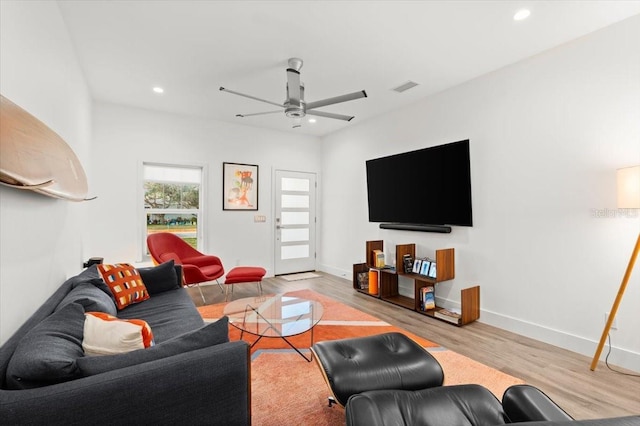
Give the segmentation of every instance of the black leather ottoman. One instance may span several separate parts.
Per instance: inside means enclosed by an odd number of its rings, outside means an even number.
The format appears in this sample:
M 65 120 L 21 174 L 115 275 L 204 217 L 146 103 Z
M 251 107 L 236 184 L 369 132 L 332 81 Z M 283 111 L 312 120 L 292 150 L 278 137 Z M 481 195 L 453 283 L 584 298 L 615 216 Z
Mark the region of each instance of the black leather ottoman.
M 372 336 L 326 341 L 315 343 L 311 349 L 323 375 L 332 392 L 335 399 L 340 405 L 345 406 L 350 396 L 365 391 L 387 389 L 418 390 L 442 385 L 444 377 L 442 368 L 435 358 L 419 345 L 402 333 L 392 332 Z

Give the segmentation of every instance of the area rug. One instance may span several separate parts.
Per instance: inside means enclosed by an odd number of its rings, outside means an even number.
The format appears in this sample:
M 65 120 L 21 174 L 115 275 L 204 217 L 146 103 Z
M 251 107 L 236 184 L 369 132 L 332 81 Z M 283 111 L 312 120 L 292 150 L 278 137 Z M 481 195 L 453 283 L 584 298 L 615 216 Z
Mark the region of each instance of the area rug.
M 285 281 L 294 281 L 307 279 L 318 278 L 320 277 L 320 275 L 310 272 L 307 272 L 303 273 L 291 274 L 285 275 L 281 275 L 277 277 L 287 280 Z
M 298 424 L 316 426 L 345 424 L 344 409 L 338 406 L 328 407 L 327 398 L 331 393 L 316 363 L 307 362 L 280 339 L 270 338 L 262 340 L 252 348 L 252 424 L 264 426 Z M 323 320 L 314 328 L 314 342 L 350 337 L 356 337 L 395 331 L 405 334 L 427 349 L 442 365 L 445 375 L 445 385 L 468 383 L 478 383 L 484 385 L 499 398 L 509 385 L 525 383 L 519 379 L 496 370 L 442 347 L 437 344 L 330 298 L 309 290 L 300 290 L 287 294 L 321 302 L 324 309 Z M 225 303 L 198 307 L 203 319 L 210 321 L 221 318 Z M 290 339 L 298 348 L 309 348 L 311 335 L 306 334 Z M 235 341 L 241 337 L 239 331 L 230 325 L 230 338 Z M 251 343 L 256 337 L 245 335 L 244 340 Z M 309 356 L 309 349 L 303 349 L 304 354 Z

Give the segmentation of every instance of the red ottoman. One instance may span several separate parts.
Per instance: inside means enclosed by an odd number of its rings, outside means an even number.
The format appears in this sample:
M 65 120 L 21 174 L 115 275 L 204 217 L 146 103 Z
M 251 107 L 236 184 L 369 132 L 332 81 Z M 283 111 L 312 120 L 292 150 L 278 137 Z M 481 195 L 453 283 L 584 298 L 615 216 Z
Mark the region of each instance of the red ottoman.
M 233 285 L 237 283 L 248 283 L 255 282 L 257 283 L 260 294 L 262 294 L 262 290 L 261 281 L 266 273 L 265 269 L 261 267 L 239 266 L 231 269 L 226 275 L 224 285 L 231 285 L 231 296 L 233 293 Z M 225 289 L 225 301 L 228 300 L 229 292 Z

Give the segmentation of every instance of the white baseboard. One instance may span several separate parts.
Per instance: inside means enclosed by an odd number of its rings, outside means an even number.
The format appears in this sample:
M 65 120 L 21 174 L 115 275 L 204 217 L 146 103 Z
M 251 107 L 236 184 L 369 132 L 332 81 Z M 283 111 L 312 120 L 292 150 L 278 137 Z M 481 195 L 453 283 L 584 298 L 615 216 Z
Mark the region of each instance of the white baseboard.
M 508 331 L 546 343 L 586 356 L 585 365 L 586 369 L 590 368 L 591 361 L 595 353 L 598 342 L 579 336 L 533 323 L 494 312 L 481 309 L 480 319 L 477 321 Z M 616 347 L 614 338 L 614 345 L 608 360 L 609 364 L 630 370 L 640 372 L 640 354 L 623 348 Z M 452 307 L 460 309 L 460 302 L 448 300 L 438 300 L 439 305 L 445 307 Z M 599 361 L 604 361 L 609 347 L 605 345 Z
M 598 342 L 579 336 L 533 323 L 494 312 L 481 309 L 480 319 L 477 321 L 558 347 L 586 356 L 585 365 L 586 369 L 590 368 L 591 361 L 595 353 Z M 608 361 L 610 365 L 618 366 L 636 372 L 640 372 L 640 354 L 623 348 L 616 347 L 614 337 L 612 350 Z M 352 272 L 321 265 L 321 271 L 352 281 Z M 460 309 L 460 302 L 437 297 L 438 306 Z M 608 351 L 609 347 L 605 345 L 599 361 L 604 361 Z

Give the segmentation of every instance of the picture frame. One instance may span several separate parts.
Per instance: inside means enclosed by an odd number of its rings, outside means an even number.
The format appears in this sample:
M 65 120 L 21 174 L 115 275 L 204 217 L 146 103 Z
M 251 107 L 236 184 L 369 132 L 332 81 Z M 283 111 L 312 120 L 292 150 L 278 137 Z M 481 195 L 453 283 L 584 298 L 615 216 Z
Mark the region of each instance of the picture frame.
M 431 262 L 430 261 L 425 259 L 426 260 L 423 260 L 420 271 L 420 274 L 423 275 L 427 276 L 429 271 Z
M 404 272 L 407 273 L 411 273 L 413 269 L 413 259 L 411 255 L 410 254 L 407 254 L 403 255 L 403 260 Z
M 432 262 L 428 272 L 428 277 L 431 278 L 436 279 L 437 275 L 436 262 Z
M 413 267 L 412 272 L 418 274 L 420 271 L 422 260 L 420 259 L 415 259 L 413 265 Z
M 259 169 L 258 165 L 245 164 L 239 163 L 223 162 L 223 210 L 243 210 L 258 211 L 258 199 Z

